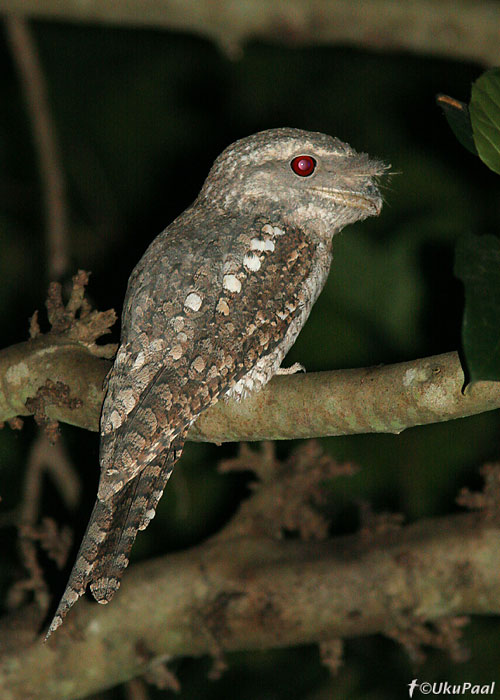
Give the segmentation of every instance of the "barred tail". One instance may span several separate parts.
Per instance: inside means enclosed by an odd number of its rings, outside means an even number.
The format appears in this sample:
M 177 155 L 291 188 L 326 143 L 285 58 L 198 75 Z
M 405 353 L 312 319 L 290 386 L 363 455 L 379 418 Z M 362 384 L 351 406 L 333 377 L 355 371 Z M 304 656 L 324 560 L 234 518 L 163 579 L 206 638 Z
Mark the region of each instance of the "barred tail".
M 138 476 L 132 482 L 136 482 L 135 491 L 122 523 L 110 534 L 110 543 L 101 554 L 93 572 L 90 587 L 94 598 L 100 603 L 108 603 L 119 588 L 123 572 L 128 565 L 130 552 L 139 530 L 144 530 L 153 518 L 164 488 L 180 455 L 172 449 L 167 455 L 148 464 Z
M 71 608 L 84 593 L 89 582 L 92 593 L 98 602 L 104 604 L 110 601 L 120 585 L 121 577 L 128 564 L 130 552 L 138 531 L 146 528 L 150 521 L 154 517 L 156 508 L 175 463 L 180 456 L 180 448 L 176 450 L 171 448 L 167 454 L 149 464 L 119 492 L 106 501 L 96 500 L 93 511 L 66 588 L 47 633 L 45 640 L 60 626 Z

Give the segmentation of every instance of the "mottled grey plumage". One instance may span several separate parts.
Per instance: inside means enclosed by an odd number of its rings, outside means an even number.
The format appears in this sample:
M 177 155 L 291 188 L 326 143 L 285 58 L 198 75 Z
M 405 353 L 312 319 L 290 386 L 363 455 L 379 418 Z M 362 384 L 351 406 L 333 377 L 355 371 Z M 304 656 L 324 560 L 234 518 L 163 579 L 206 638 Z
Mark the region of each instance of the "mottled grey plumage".
M 283 127 L 262 132 L 233 143 L 217 158 L 196 201 L 154 240 L 130 276 L 124 307 L 121 344 L 109 377 L 101 420 L 101 477 L 97 500 L 70 579 L 47 635 L 56 629 L 88 584 L 98 602 L 107 603 L 119 586 L 137 531 L 148 526 L 174 465 L 179 458 L 188 428 L 200 413 L 222 397 L 240 397 L 263 386 L 279 370 L 282 359 L 295 340 L 327 278 L 331 260 L 332 236 L 348 224 L 380 212 L 382 202 L 375 180 L 386 167 L 331 136 Z M 293 172 L 291 161 L 302 154 L 313 157 L 317 167 L 308 177 Z

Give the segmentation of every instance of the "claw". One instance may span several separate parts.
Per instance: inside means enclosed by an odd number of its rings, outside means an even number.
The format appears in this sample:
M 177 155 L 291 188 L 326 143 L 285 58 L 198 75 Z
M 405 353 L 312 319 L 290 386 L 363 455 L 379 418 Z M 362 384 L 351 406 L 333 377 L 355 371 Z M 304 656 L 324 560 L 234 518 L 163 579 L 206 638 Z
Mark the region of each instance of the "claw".
M 279 367 L 275 375 L 291 375 L 300 372 L 306 372 L 305 367 L 298 362 L 287 368 Z

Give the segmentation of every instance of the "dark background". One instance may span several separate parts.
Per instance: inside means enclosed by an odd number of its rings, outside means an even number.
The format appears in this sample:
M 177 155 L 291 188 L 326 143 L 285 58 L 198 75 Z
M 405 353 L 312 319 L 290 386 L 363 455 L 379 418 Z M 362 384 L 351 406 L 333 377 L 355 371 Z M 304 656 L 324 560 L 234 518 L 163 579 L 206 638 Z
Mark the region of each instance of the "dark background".
M 482 66 L 403 54 L 386 54 L 343 48 L 288 48 L 262 43 L 247 44 L 240 58 L 232 61 L 210 42 L 180 34 L 36 22 L 33 27 L 47 83 L 67 180 L 70 221 L 71 274 L 80 268 L 93 271 L 88 292 L 96 308 L 120 310 L 129 273 L 151 240 L 194 199 L 214 158 L 231 141 L 264 128 L 290 126 L 326 132 L 392 164 L 393 175 L 384 182 L 385 205 L 380 218 L 347 228 L 334 242 L 334 265 L 327 285 L 287 360 L 300 361 L 311 371 L 391 363 L 458 349 L 463 305 L 462 285 L 453 277 L 454 244 L 459 234 L 496 232 L 499 215 L 498 177 L 457 143 L 434 100 L 438 91 L 468 101 L 471 83 L 482 73 Z M 471 660 L 457 665 L 442 652 L 430 649 L 424 666 L 414 666 L 400 646 L 380 636 L 347 641 L 344 665 L 334 680 L 320 662 L 316 647 L 228 655 L 229 671 L 216 683 L 206 678 L 210 660 L 178 660 L 172 666 L 182 682 L 181 698 L 234 698 L 276 700 L 283 698 L 405 698 L 411 679 L 500 683 L 500 637 L 497 619 L 474 619 L 464 632 Z M 362 467 L 358 475 L 326 484 L 334 534 L 358 529 L 358 501 L 368 500 L 375 510 L 403 512 L 407 521 L 457 511 L 454 500 L 461 486 L 479 487 L 478 467 L 499 455 L 497 411 L 466 419 L 408 430 L 398 436 L 369 435 L 321 440 L 325 449 L 340 460 L 354 461 Z M 43 204 L 32 135 L 21 90 L 4 35 L 0 37 L 0 323 L 3 346 L 27 339 L 28 317 L 43 306 L 47 288 Z M 188 445 L 147 532 L 140 534 L 132 555 L 137 560 L 194 544 L 222 526 L 246 492 L 251 475 L 218 475 L 215 462 L 236 453 L 236 446 Z M 91 509 L 98 477 L 97 435 L 62 426 L 63 439 L 84 483 L 84 497 L 76 512 L 63 511 L 52 484 L 45 484 L 45 514 L 74 526 L 78 543 Z M 19 503 L 24 466 L 35 428 L 28 419 L 22 432 L 0 431 L 1 512 L 8 513 Z M 0 589 L 3 599 L 10 584 L 24 575 L 16 548 L 16 528 L 7 526 L 0 531 L 3 550 Z M 66 573 L 57 576 L 47 563 L 47 574 L 57 594 L 64 584 Z M 102 697 L 125 698 L 125 690 L 117 689 Z M 294 444 L 285 442 L 277 448 L 284 457 Z M 152 699 L 166 694 L 150 689 Z

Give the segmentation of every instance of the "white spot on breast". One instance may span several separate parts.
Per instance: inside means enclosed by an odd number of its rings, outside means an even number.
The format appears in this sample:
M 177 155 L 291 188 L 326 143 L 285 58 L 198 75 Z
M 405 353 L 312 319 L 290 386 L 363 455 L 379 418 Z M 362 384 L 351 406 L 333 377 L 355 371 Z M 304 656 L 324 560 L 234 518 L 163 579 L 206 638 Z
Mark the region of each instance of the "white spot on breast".
M 227 291 L 237 293 L 241 292 L 241 283 L 235 275 L 230 274 L 223 277 L 223 286 Z
M 220 298 L 218 302 L 215 310 L 225 316 L 229 315 L 229 307 L 226 300 L 224 298 Z
M 273 252 L 275 249 L 275 245 L 273 240 L 269 239 L 268 238 L 265 242 L 265 250 L 271 252 Z
M 198 311 L 202 303 L 202 299 L 199 294 L 195 293 L 196 292 L 191 292 L 186 298 L 183 305 L 194 311 Z
M 244 267 L 251 272 L 255 272 L 259 270 L 261 266 L 261 263 L 258 257 L 254 253 L 249 253 L 244 256 L 243 263 Z
M 261 252 L 265 251 L 266 241 L 256 238 L 252 238 L 250 242 L 250 249 L 254 251 L 258 251 Z

